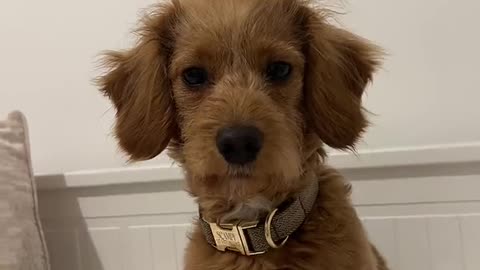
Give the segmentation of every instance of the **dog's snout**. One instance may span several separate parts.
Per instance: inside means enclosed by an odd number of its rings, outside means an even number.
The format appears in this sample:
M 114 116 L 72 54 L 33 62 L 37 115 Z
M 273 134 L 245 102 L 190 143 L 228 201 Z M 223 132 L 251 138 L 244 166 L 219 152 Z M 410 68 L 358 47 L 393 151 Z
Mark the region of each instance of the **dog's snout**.
M 220 130 L 216 138 L 217 148 L 226 161 L 231 164 L 240 165 L 244 165 L 256 160 L 258 154 L 262 147 L 263 141 L 263 134 L 258 128 L 251 126 L 235 126 Z

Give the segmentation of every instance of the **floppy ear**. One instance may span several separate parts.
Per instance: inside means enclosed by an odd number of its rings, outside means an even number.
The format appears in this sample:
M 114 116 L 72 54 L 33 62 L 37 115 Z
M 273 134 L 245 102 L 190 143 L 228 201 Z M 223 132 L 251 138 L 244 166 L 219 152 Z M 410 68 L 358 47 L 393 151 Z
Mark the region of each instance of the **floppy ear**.
M 175 121 L 174 108 L 169 81 L 167 75 L 167 63 L 172 44 L 171 35 L 175 11 L 173 6 L 160 7 L 160 12 L 145 18 L 143 25 L 138 31 L 139 41 L 133 49 L 123 52 L 108 52 L 103 59 L 108 70 L 106 74 L 98 79 L 98 84 L 102 92 L 111 99 L 117 110 L 115 132 L 122 149 L 130 155 L 132 160 L 144 160 L 152 158 L 161 153 L 167 146 L 175 131 Z
M 355 144 L 368 124 L 361 103 L 362 95 L 374 72 L 379 65 L 381 53 L 378 47 L 351 33 L 333 26 L 324 21 L 318 15 L 311 12 L 306 21 L 307 41 L 306 56 L 305 95 L 308 123 L 309 127 L 319 136 L 322 141 L 333 148 L 342 149 L 353 148 Z

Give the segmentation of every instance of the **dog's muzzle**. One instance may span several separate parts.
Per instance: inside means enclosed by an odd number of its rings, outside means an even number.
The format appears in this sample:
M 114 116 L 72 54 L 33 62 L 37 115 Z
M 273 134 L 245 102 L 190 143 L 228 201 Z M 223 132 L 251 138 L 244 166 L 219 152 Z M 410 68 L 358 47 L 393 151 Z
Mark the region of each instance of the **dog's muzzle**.
M 291 202 L 272 211 L 264 220 L 245 223 L 240 222 L 235 224 L 219 224 L 209 222 L 201 218 L 200 223 L 207 242 L 220 251 L 233 251 L 248 256 L 258 255 L 266 252 L 271 248 L 276 249 L 280 248 L 287 243 L 289 236 L 301 227 L 311 211 L 315 203 L 318 192 L 318 181 L 311 181 L 313 182 L 299 194 Z

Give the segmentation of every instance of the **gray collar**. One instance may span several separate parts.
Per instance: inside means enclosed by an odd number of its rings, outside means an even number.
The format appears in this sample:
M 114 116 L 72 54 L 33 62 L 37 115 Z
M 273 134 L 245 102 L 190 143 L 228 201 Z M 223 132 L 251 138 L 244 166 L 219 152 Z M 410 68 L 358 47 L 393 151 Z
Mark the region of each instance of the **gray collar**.
M 245 223 L 229 224 L 218 224 L 208 222 L 200 217 L 200 224 L 203 232 L 208 243 L 220 251 L 230 251 L 237 252 L 243 255 L 251 256 L 265 253 L 271 248 L 280 248 L 286 243 L 290 235 L 301 227 L 311 211 L 316 200 L 318 193 L 319 186 L 317 181 L 311 181 L 313 182 L 287 204 L 276 209 L 269 213 L 265 220 Z

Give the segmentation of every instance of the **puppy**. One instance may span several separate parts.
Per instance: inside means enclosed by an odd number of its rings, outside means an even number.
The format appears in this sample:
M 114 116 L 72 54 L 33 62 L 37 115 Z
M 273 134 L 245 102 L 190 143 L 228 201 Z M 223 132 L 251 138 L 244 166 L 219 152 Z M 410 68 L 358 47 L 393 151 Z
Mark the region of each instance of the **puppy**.
M 370 243 L 350 201 L 350 186 L 337 172 L 324 164 L 323 144 L 341 150 L 352 149 L 367 125 L 361 102 L 363 92 L 379 64 L 380 50 L 362 38 L 329 24 L 330 12 L 306 0 L 174 0 L 157 6 L 143 18 L 137 45 L 128 51 L 107 53 L 104 59 L 108 71 L 98 81 L 101 91 L 111 99 L 117 110 L 116 133 L 121 147 L 134 160 L 149 160 L 167 149 L 170 155 L 184 170 L 189 191 L 199 204 L 199 217 L 186 252 L 186 270 L 246 270 L 291 269 L 382 270 L 387 269 L 382 257 Z

